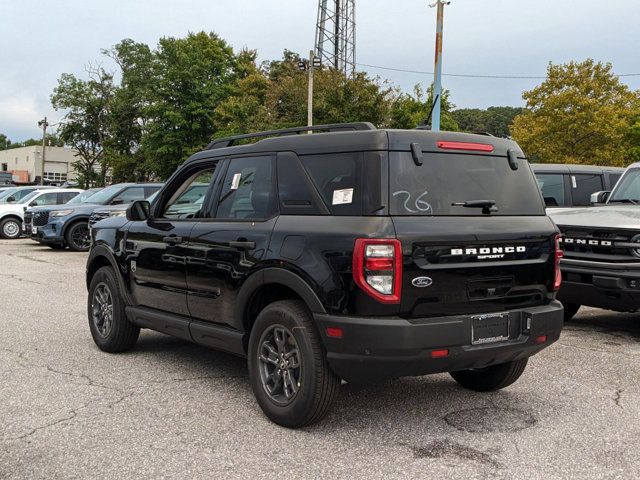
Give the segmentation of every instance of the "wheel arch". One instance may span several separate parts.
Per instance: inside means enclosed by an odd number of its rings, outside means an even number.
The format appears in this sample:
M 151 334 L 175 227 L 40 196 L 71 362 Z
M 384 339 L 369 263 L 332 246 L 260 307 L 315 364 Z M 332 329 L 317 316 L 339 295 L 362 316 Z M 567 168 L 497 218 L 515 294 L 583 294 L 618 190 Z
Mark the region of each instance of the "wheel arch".
M 119 289 L 123 296 L 123 299 L 126 305 L 133 305 L 129 290 L 126 288 L 122 273 L 117 261 L 109 247 L 102 244 L 98 244 L 93 246 L 90 250 L 86 268 L 86 283 L 87 289 L 89 288 L 92 278 L 99 269 L 105 266 L 111 267 L 114 270 Z
M 81 221 L 84 221 L 88 223 L 89 219 L 89 216 L 80 216 L 67 220 L 64 224 L 61 232 L 61 236 L 64 238 L 69 228 L 77 223 Z
M 247 344 L 252 325 L 259 313 L 265 306 L 276 301 L 290 299 L 298 299 L 304 302 L 308 309 L 313 313 L 326 313 L 326 310 L 316 293 L 304 279 L 291 271 L 280 268 L 269 267 L 255 273 L 245 281 L 237 296 L 234 322 L 236 327 L 245 332 L 245 348 Z

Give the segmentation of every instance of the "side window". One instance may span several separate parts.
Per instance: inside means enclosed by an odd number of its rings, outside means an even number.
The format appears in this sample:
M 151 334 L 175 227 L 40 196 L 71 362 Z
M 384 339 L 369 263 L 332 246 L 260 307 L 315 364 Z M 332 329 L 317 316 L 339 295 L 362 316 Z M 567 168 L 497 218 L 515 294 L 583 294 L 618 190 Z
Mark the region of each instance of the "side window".
M 155 186 L 151 187 L 144 187 L 145 195 L 145 199 L 147 199 L 148 201 L 149 197 L 150 197 L 161 189 L 161 186 Z
M 18 201 L 35 191 L 37 189 L 33 188 L 35 189 L 24 189 L 16 191 L 13 195 L 13 196 L 17 202 Z
M 61 192 L 63 193 L 58 193 L 57 205 L 58 204 L 64 204 L 76 197 L 79 193 L 77 192 Z
M 177 219 L 199 217 L 206 195 L 208 189 L 214 175 L 215 167 L 204 169 L 196 172 L 183 182 L 177 190 L 173 194 L 166 204 L 163 209 L 162 217 Z
M 57 203 L 57 193 L 47 193 L 41 195 L 31 203 L 31 206 L 54 205 Z
M 619 179 L 621 178 L 622 174 L 614 173 L 610 174 L 609 173 L 610 186 L 610 190 L 614 190 L 613 189 Z
M 575 206 L 586 206 L 590 205 L 590 197 L 592 193 L 603 190 L 603 185 L 602 176 L 599 174 L 576 174 L 571 176 L 571 180 L 573 204 Z
M 275 196 L 273 184 L 272 167 L 273 160 L 271 156 L 233 158 L 229 164 L 222 187 L 216 213 L 216 218 L 225 219 L 261 219 L 268 218 L 276 213 Z
M 541 189 L 544 200 L 547 207 L 564 206 L 565 204 L 564 177 L 562 174 L 537 174 L 536 176 L 538 185 Z
M 115 196 L 111 203 L 128 204 L 138 200 L 145 200 L 145 194 L 144 187 L 129 187 L 124 190 Z
M 301 157 L 304 166 L 326 205 L 332 215 L 362 215 L 362 193 L 361 154 L 357 154 L 344 154 L 312 155 Z

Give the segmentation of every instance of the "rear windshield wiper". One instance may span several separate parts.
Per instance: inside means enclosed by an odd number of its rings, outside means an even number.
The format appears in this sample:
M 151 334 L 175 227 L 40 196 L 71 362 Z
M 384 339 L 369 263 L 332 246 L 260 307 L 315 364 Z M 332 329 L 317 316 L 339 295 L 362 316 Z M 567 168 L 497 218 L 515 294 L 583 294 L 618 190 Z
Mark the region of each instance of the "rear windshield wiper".
M 495 205 L 496 204 L 495 200 L 470 200 L 463 202 L 455 202 L 450 205 L 455 206 L 460 206 L 468 208 L 482 208 L 482 214 L 490 214 L 499 210 Z
M 607 202 L 610 203 L 630 203 L 634 205 L 639 205 L 640 203 L 636 200 L 628 198 L 625 198 L 621 199 L 611 199 Z

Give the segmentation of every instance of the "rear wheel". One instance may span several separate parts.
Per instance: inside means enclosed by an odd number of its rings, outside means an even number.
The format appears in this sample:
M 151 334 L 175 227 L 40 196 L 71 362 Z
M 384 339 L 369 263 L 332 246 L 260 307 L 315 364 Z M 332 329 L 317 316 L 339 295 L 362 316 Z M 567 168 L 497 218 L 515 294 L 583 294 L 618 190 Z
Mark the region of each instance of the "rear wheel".
M 95 343 L 101 350 L 112 353 L 127 351 L 134 347 L 139 336 L 140 328 L 134 325 L 127 320 L 123 301 L 120 295 L 115 276 L 113 270 L 109 267 L 102 267 L 94 275 L 89 286 L 88 305 L 88 317 L 91 334 Z
M 90 247 L 90 235 L 88 222 L 84 221 L 79 221 L 70 226 L 65 234 L 65 241 L 70 250 L 75 251 L 88 251 Z
M 310 314 L 302 301 L 275 301 L 260 312 L 252 329 L 249 343 L 248 360 L 250 381 L 255 397 L 266 416 L 274 422 L 284 427 L 295 428 L 306 426 L 321 420 L 330 410 L 338 395 L 340 380 L 330 369 L 319 337 Z
M 472 390 L 482 392 L 486 392 L 498 390 L 507 387 L 516 381 L 523 373 L 529 359 L 524 359 L 500 364 L 480 369 L 473 369 L 449 373 L 462 387 Z
M 581 306 L 581 305 L 569 303 L 563 303 L 564 309 L 564 321 L 567 322 L 571 321 L 573 318 L 577 313 Z
M 15 239 L 20 237 L 21 233 L 21 223 L 19 219 L 13 218 L 8 218 L 1 221 L 0 224 L 0 236 L 5 239 Z

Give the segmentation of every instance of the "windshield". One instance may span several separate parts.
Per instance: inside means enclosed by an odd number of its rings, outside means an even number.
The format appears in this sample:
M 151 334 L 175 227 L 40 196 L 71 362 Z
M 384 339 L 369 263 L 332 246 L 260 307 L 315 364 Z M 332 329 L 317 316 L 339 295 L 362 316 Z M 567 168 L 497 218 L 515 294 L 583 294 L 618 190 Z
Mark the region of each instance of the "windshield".
M 25 204 L 30 202 L 30 201 L 41 193 L 43 192 L 37 190 L 30 193 L 19 200 L 15 203 Z
M 91 197 L 91 201 L 88 203 L 97 204 L 104 204 L 108 201 L 115 195 L 122 190 L 123 186 L 117 184 L 105 188 L 100 191 L 96 193 Z
M 423 166 L 416 166 L 410 152 L 390 152 L 390 215 L 409 216 L 466 216 L 499 215 L 544 215 L 545 211 L 540 192 L 527 161 L 523 159 L 518 159 L 519 169 L 512 170 L 506 157 L 485 155 L 430 153 L 424 155 Z
M 15 188 L 10 188 L 10 189 L 0 192 L 0 203 L 5 203 L 5 199 L 12 195 L 14 193 L 19 189 Z
M 68 204 L 91 203 L 93 203 L 93 200 L 90 200 L 97 192 L 101 190 L 100 188 L 93 188 L 95 189 L 90 189 L 83 192 L 79 194 L 66 203 Z
M 609 203 L 621 202 L 632 203 L 640 203 L 640 168 L 632 168 L 634 169 L 629 169 L 617 183 L 613 191 L 609 200 Z

